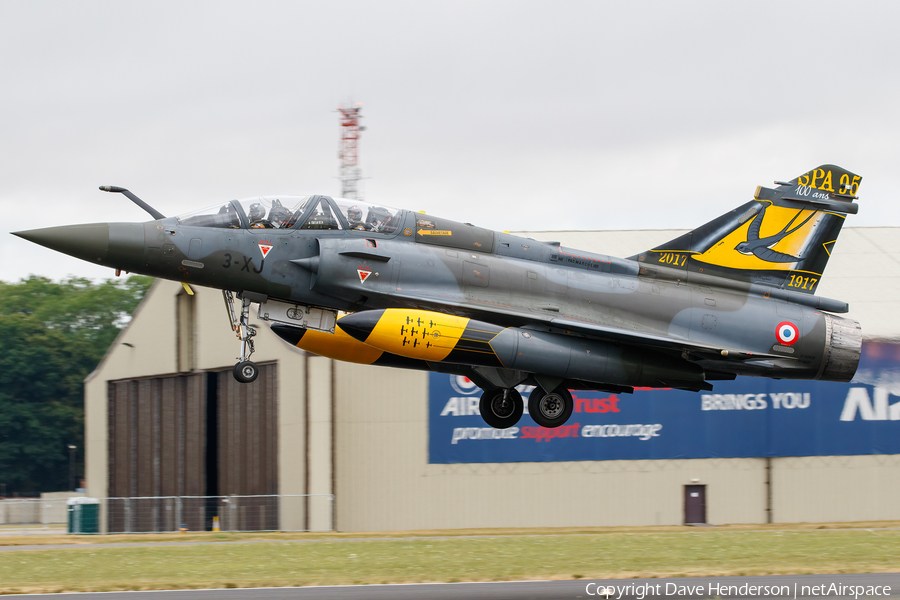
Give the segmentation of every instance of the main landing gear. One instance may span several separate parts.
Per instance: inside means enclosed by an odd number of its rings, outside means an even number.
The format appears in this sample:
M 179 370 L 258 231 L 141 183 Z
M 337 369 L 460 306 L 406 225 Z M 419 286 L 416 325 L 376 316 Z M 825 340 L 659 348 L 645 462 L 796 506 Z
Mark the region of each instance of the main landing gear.
M 497 429 L 506 429 L 515 425 L 520 419 L 524 411 L 524 403 L 520 393 L 514 388 L 498 389 L 486 391 L 482 394 L 479 404 L 479 410 L 482 417 L 487 424 Z
M 531 418 L 541 427 L 554 428 L 564 424 L 573 412 L 574 404 L 571 393 L 561 384 L 551 392 L 546 392 L 539 385 L 529 394 L 528 407 Z M 506 429 L 517 424 L 524 412 L 524 404 L 520 393 L 513 388 L 487 390 L 482 394 L 479 404 L 479 410 L 482 417 L 489 426 L 499 429 Z
M 564 424 L 572 414 L 574 405 L 573 399 L 570 392 L 561 385 L 550 392 L 546 392 L 538 385 L 529 396 L 528 406 L 530 416 L 538 425 L 549 428 L 554 428 Z
M 232 328 L 240 341 L 240 355 L 233 369 L 233 376 L 240 383 L 250 383 L 256 380 L 259 374 L 259 367 L 249 359 L 254 351 L 254 343 L 252 338 L 257 334 L 256 328 L 249 324 L 249 310 L 251 302 L 247 297 L 242 297 L 242 305 L 239 319 L 235 316 L 234 305 L 234 298 L 231 291 L 223 290 L 223 295 L 231 324 Z

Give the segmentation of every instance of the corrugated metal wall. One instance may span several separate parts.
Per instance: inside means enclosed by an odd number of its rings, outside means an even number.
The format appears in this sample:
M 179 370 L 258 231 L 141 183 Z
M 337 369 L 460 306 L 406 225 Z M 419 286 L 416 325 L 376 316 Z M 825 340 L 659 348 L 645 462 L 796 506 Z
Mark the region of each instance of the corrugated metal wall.
M 204 463 L 206 448 L 206 374 L 194 374 L 185 376 L 113 382 L 109 382 L 109 497 L 126 498 L 156 496 L 201 496 L 205 494 L 206 472 Z M 180 524 L 175 522 L 180 511 L 183 521 L 192 529 L 203 529 L 204 514 L 197 506 L 178 511 L 160 500 L 113 500 L 108 504 L 109 531 L 153 531 L 177 529 Z
M 217 373 L 218 395 L 218 490 L 220 495 L 228 496 L 235 495 L 278 495 L 277 416 L 277 368 L 275 364 L 261 365 L 258 379 L 251 385 L 237 383 L 230 371 Z M 232 505 L 220 513 L 223 528 L 234 530 L 278 530 L 278 498 L 241 498 L 239 506 Z
M 260 377 L 252 384 L 239 384 L 232 377 L 231 370 L 147 379 L 116 381 L 108 383 L 109 497 L 114 499 L 107 504 L 108 531 L 173 531 L 184 525 L 191 530 L 209 530 L 213 515 L 219 515 L 222 529 L 239 530 L 278 529 L 278 498 L 240 498 L 227 501 L 199 498 L 205 496 L 277 495 L 278 491 L 277 422 L 277 365 L 260 365 Z

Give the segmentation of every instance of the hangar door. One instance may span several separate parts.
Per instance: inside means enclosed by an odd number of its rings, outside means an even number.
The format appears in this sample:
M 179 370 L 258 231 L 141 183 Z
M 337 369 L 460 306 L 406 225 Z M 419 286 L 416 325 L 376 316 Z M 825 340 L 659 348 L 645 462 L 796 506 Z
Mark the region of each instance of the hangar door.
M 109 532 L 173 531 L 184 525 L 191 530 L 211 530 L 214 515 L 218 516 L 222 530 L 261 530 L 278 528 L 277 434 L 277 364 L 260 365 L 260 376 L 253 384 L 238 384 L 227 370 L 155 378 L 108 382 L 109 497 L 107 515 Z

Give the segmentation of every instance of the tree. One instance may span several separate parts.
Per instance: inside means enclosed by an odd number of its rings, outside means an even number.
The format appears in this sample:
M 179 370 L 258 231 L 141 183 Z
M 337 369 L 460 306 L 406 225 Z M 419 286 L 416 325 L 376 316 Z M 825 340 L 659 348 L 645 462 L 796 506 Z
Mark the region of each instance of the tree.
M 68 445 L 73 444 L 83 451 L 84 428 L 83 383 L 86 376 L 95 368 L 119 332 L 124 327 L 153 280 L 143 276 L 132 276 L 125 280 L 107 280 L 98 284 L 83 278 L 70 278 L 57 283 L 42 277 L 33 276 L 14 284 L 0 283 L 0 331 L 4 332 L 0 357 L 0 483 L 6 484 L 7 492 L 34 492 L 66 489 L 68 480 Z M 83 472 L 79 460 L 78 473 Z

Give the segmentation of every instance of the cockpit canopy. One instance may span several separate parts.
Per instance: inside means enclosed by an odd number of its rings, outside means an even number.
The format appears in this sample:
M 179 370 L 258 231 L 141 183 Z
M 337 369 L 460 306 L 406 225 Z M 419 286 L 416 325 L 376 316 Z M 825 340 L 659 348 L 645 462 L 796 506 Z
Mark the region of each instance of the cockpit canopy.
M 300 197 L 261 197 L 232 201 L 175 217 L 181 225 L 224 228 L 271 228 L 280 229 L 292 227 L 304 212 L 312 196 Z
M 323 196 L 281 196 L 277 197 L 259 197 L 233 201 L 176 217 L 180 225 L 225 228 L 330 230 L 355 230 L 386 234 L 395 233 L 399 228 L 404 211 L 352 199 L 333 199 Z
M 350 229 L 380 233 L 394 233 L 398 230 L 402 216 L 402 211 L 353 199 L 337 198 L 335 202 L 339 211 L 346 220 Z
M 292 227 L 301 216 L 311 201 L 312 196 L 305 196 L 301 197 L 260 197 L 235 201 L 241 208 L 251 228 L 283 229 Z

